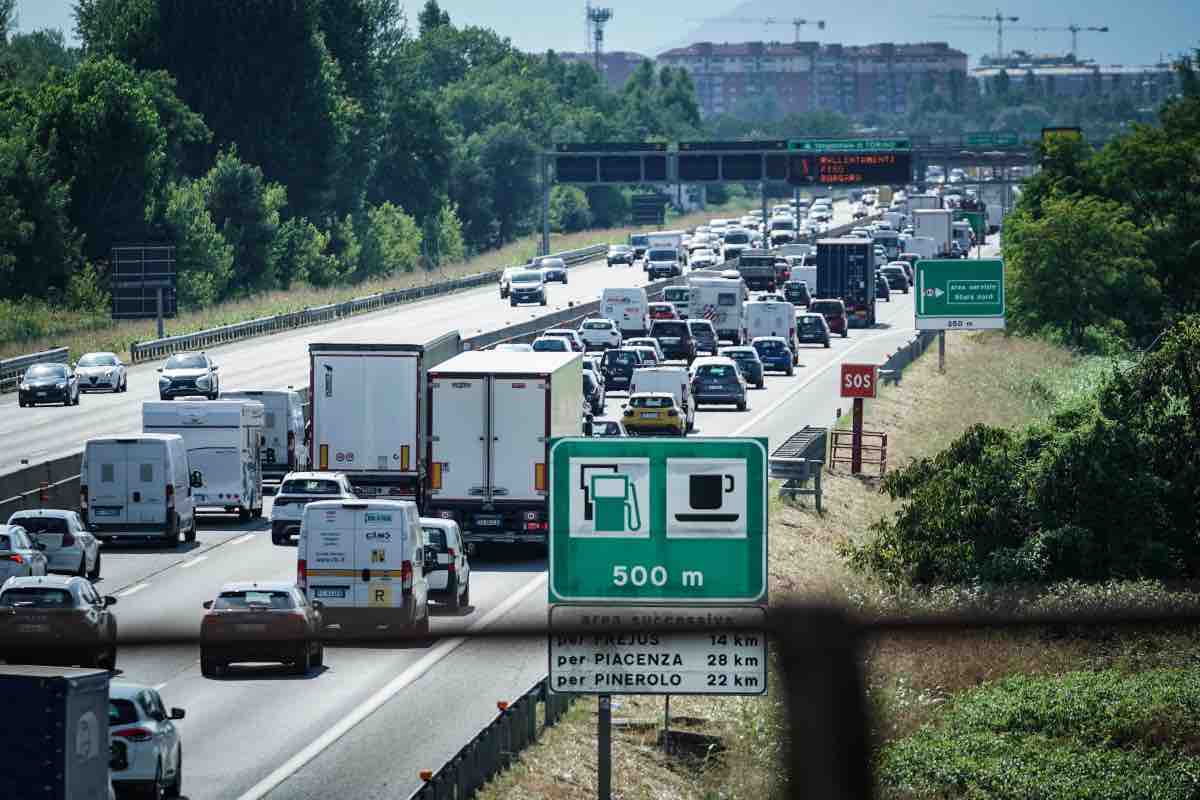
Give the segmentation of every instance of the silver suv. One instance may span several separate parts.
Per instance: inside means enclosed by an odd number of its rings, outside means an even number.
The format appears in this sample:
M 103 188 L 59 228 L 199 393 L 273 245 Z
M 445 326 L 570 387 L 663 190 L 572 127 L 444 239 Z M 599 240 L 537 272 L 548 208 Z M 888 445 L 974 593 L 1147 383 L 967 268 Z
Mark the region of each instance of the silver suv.
M 162 367 L 157 370 L 160 374 L 159 381 L 159 394 L 161 400 L 171 400 L 177 397 L 204 396 L 211 400 L 217 399 L 219 392 L 218 365 L 203 352 L 198 353 L 180 353 L 171 356 Z

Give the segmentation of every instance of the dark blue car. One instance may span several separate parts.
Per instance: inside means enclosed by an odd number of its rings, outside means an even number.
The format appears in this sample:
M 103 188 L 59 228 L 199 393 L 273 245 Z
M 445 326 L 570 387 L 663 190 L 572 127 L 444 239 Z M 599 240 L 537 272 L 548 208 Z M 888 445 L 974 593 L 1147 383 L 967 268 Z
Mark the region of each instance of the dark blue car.
M 794 374 L 794 356 L 785 338 L 768 336 L 754 338 L 751 345 L 758 354 L 763 366 L 764 371 L 770 370 L 781 371 L 790 376 Z

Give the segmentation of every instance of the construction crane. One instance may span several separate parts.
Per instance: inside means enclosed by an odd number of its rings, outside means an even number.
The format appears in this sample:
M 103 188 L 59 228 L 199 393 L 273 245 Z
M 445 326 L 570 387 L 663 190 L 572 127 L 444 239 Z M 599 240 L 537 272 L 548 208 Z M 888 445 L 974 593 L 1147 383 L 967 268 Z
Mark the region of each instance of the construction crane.
M 699 23 L 724 23 L 747 24 L 761 24 L 765 27 L 773 25 L 790 25 L 794 26 L 795 36 L 794 41 L 800 41 L 801 28 L 807 25 L 815 24 L 819 30 L 824 30 L 826 26 L 825 20 L 810 20 L 799 18 L 794 18 L 790 20 L 772 17 L 762 18 L 732 17 L 719 17 L 721 18 L 689 19 L 685 21 Z
M 1100 32 L 1105 33 L 1110 31 L 1109 26 L 1080 26 L 1072 23 L 1066 26 L 1020 26 L 1018 29 L 1043 32 L 1048 31 L 1069 31 L 1071 34 L 1071 48 L 1070 52 L 1072 56 L 1077 58 L 1077 37 L 1080 32 Z
M 1007 16 L 998 11 L 992 16 L 960 15 L 932 15 L 932 18 L 979 21 L 995 23 L 997 35 L 997 58 L 1003 58 L 1004 53 L 1003 44 L 1003 33 L 1005 24 L 1020 21 L 1017 16 Z

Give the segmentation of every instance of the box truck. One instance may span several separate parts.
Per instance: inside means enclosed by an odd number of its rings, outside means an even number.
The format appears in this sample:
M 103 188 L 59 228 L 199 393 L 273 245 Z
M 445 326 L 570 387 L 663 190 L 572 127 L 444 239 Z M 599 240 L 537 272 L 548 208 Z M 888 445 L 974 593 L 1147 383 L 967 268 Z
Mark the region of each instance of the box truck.
M 199 486 L 194 487 L 192 498 L 196 509 L 209 508 L 237 514 L 242 522 L 261 516 L 263 504 L 261 462 L 263 437 L 264 406 L 259 402 L 219 401 L 144 401 L 143 406 L 143 432 L 153 434 L 176 434 L 183 438 L 192 475 L 200 474 Z
M 858 238 L 818 239 L 817 248 L 817 281 L 814 299 L 841 299 L 844 303 L 850 327 L 872 327 L 876 321 L 875 305 L 876 299 L 874 247 L 871 240 Z
M 932 194 L 915 194 L 907 196 L 907 203 L 910 217 L 914 211 L 932 209 L 942 209 L 942 201 L 940 196 Z
M 398 343 L 314 343 L 309 345 L 311 422 L 310 461 L 315 469 L 344 472 L 360 496 L 413 500 L 423 509 L 426 479 L 427 379 L 428 371 L 461 352 L 461 338 L 456 330 L 434 337 Z
M 913 212 L 914 226 L 914 236 L 921 237 L 929 237 L 934 240 L 936 250 L 934 258 L 946 258 L 951 256 L 952 226 L 952 211 L 948 209 L 922 209 Z
M 101 670 L 43 666 L 9 666 L 0 667 L 0 702 L 4 706 L 5 767 L 0 776 L 0 797 L 27 800 L 108 800 L 110 783 L 109 688 L 110 672 Z
M 472 551 L 482 544 L 548 544 L 548 456 L 551 438 L 583 433 L 582 357 L 576 352 L 466 352 L 429 371 L 428 501 L 424 516 L 455 519 Z
M 260 402 L 264 408 L 263 431 L 265 440 L 262 451 L 262 471 L 264 480 L 281 480 L 288 472 L 308 470 L 308 452 L 305 440 L 306 421 L 304 411 L 304 402 L 299 392 L 290 389 L 282 390 L 251 390 L 221 393 L 221 399 Z

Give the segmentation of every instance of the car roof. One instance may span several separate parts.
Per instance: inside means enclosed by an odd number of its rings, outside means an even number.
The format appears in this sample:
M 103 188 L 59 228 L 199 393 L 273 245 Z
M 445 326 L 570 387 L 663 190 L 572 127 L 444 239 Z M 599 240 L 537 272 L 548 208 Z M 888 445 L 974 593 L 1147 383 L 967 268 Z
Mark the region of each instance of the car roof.
M 758 342 L 773 342 L 786 344 L 787 340 L 783 337 L 779 336 L 761 336 L 752 338 L 751 345 Z M 804 315 L 807 316 L 821 316 L 819 315 Z
M 692 366 L 693 369 L 702 366 L 709 365 L 736 366 L 731 358 L 717 355 L 719 356 L 713 356 L 701 357 L 694 360 Z
M 344 478 L 345 474 L 341 472 L 319 471 L 305 471 L 303 472 L 294 472 L 288 473 L 284 476 L 283 481 L 294 480 L 328 479 L 335 480 L 339 478 Z
M 15 518 L 19 518 L 23 519 L 45 517 L 52 518 L 69 519 L 75 512 L 70 510 L 60 509 L 49 509 L 39 508 L 37 509 L 22 509 L 15 512 L 9 517 L 10 521 Z
M 634 392 L 630 397 L 631 399 L 635 397 L 650 397 L 669 398 L 674 399 L 674 395 L 668 392 L 652 391 L 647 391 L 645 392 Z
M 42 586 L 54 588 L 68 589 L 85 580 L 81 577 L 49 574 L 40 576 L 14 576 L 5 581 L 4 588 L 13 588 L 33 586 Z
M 280 580 L 281 581 L 240 581 L 224 583 L 221 587 L 220 592 L 232 591 L 243 591 L 256 589 L 272 591 L 288 591 L 296 587 L 293 581 Z
M 138 694 L 144 691 L 154 689 L 151 686 L 127 681 L 118 681 L 109 681 L 109 696 L 110 700 L 114 699 L 129 700 L 135 699 Z
M 689 326 L 694 324 L 705 325 L 712 328 L 712 321 L 705 319 L 696 319 L 690 318 L 686 320 Z
M 735 353 L 739 352 L 748 353 L 753 353 L 755 352 L 751 346 L 745 345 L 736 345 L 732 346 L 720 347 L 718 351 L 718 355 L 726 353 Z

